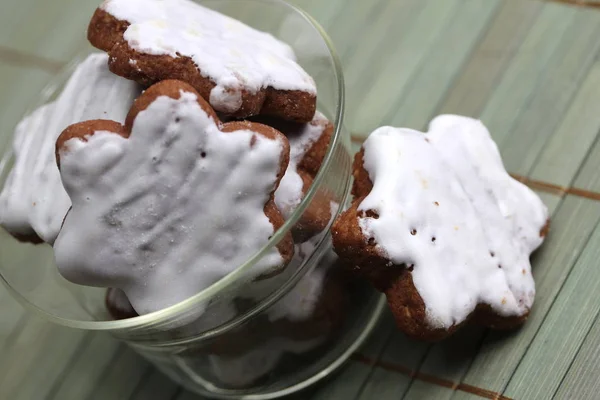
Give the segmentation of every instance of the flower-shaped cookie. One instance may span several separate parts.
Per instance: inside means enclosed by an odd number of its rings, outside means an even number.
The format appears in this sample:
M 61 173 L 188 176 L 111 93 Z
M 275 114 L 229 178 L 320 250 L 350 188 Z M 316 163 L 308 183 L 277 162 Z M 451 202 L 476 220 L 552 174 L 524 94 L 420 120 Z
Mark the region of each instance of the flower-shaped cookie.
M 231 116 L 242 118 L 258 114 L 271 115 L 294 121 L 309 122 L 315 113 L 317 92 L 315 82 L 296 62 L 296 57 L 291 47 L 269 34 L 254 29 L 234 19 L 202 6 L 191 0 L 105 0 L 92 17 L 88 30 L 88 38 L 92 45 L 110 54 L 110 70 L 119 75 L 143 84 L 151 84 L 164 79 L 179 79 L 190 84 L 218 111 Z
M 141 88 L 136 84 L 111 73 L 107 66 L 108 57 L 101 53 L 94 53 L 85 58 L 75 69 L 62 91 L 55 101 L 39 108 L 20 122 L 16 127 L 13 148 L 15 160 L 14 165 L 0 193 L 0 225 L 18 239 L 35 243 L 46 242 L 52 244 L 57 236 L 64 218 L 71 205 L 69 198 L 62 185 L 55 157 L 55 143 L 60 133 L 69 125 L 86 119 L 105 118 L 122 122 L 136 97 L 141 93 Z
M 354 163 L 354 203 L 333 225 L 334 249 L 349 265 L 365 276 L 381 291 L 385 293 L 400 329 L 411 336 L 423 339 L 439 339 L 448 335 L 470 318 L 484 325 L 496 328 L 512 328 L 525 320 L 533 303 L 535 292 L 529 256 L 542 242 L 548 226 L 548 212 L 538 196 L 525 186 L 510 177 L 504 168 L 497 148 L 483 124 L 479 121 L 464 117 L 445 115 L 432 120 L 427 134 L 411 130 L 386 127 L 377 129 L 365 142 Z
M 235 387 L 243 387 L 263 378 L 276 367 L 286 355 L 299 355 L 314 350 L 327 341 L 334 340 L 345 322 L 348 315 L 349 300 L 352 295 L 352 286 L 347 278 L 346 271 L 338 270 L 337 257 L 331 252 L 326 255 L 317 268 L 309 272 L 297 282 L 295 287 L 276 302 L 262 315 L 237 329 L 229 331 L 212 344 L 214 353 L 209 356 L 213 370 L 220 380 Z
M 70 126 L 58 138 L 56 148 L 63 184 L 73 203 L 54 246 L 56 262 L 62 275 L 75 283 L 121 289 L 139 314 L 146 314 L 177 303 L 201 291 L 230 273 L 260 251 L 283 223 L 283 219 L 273 200 L 273 194 L 288 164 L 289 145 L 285 137 L 274 129 L 260 124 L 245 122 L 221 123 L 212 109 L 191 86 L 179 81 L 163 81 L 151 87 L 135 101 L 124 126 L 115 122 L 99 120 L 84 122 Z M 294 253 L 291 235 L 287 236 L 263 256 L 248 273 L 253 278 L 277 272 L 288 263 Z

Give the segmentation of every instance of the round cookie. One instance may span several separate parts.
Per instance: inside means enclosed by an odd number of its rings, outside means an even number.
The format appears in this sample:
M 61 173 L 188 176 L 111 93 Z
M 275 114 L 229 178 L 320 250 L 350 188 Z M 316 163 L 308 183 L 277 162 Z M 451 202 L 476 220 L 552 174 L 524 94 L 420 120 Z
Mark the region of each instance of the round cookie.
M 149 85 L 165 79 L 177 79 L 189 83 L 216 111 L 240 118 L 260 114 L 271 115 L 290 120 L 302 122 L 310 122 L 316 110 L 316 86 L 313 79 L 297 64 L 293 50 L 286 44 L 266 33 L 258 31 L 236 20 L 188 0 L 106 0 L 96 11 L 89 24 L 88 38 L 92 45 L 110 54 L 110 70 L 117 74 L 145 85 Z
M 113 121 L 88 121 L 70 126 L 58 138 L 56 148 L 63 184 L 73 203 L 54 246 L 56 262 L 62 275 L 75 283 L 122 289 L 139 315 L 153 312 L 177 303 L 199 292 L 225 276 L 263 248 L 284 221 L 273 200 L 273 194 L 288 164 L 289 146 L 286 138 L 273 128 L 255 123 L 243 122 L 221 123 L 210 106 L 188 85 L 179 81 L 164 81 L 146 90 L 135 102 L 123 126 Z M 248 274 L 251 279 L 281 271 L 293 255 L 292 235 L 287 235 L 280 243 L 263 257 Z
M 469 319 L 493 328 L 512 328 L 524 322 L 533 304 L 535 290 L 529 258 L 531 253 L 540 246 L 548 227 L 548 212 L 538 196 L 528 188 L 510 177 L 504 168 L 497 148 L 485 126 L 479 121 L 466 117 L 443 115 L 433 120 L 426 134 L 412 130 L 384 127 L 372 132 L 355 159 L 353 192 L 355 199 L 350 208 L 333 224 L 334 250 L 359 274 L 370 280 L 377 289 L 385 293 L 399 328 L 411 337 L 428 340 L 445 338 Z

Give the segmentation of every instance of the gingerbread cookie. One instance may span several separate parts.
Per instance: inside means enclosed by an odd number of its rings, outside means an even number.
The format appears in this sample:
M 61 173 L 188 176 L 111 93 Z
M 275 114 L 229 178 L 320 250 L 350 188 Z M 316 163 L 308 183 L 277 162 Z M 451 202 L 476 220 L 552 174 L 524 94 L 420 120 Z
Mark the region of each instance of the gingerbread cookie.
M 15 159 L 14 165 L 8 176 L 0 193 L 0 225 L 14 237 L 20 241 L 38 244 L 43 242 L 31 223 L 30 218 L 34 204 L 31 199 L 33 190 L 38 186 L 34 182 L 39 182 L 38 176 L 32 175 L 36 164 L 39 160 L 39 154 L 44 143 L 45 124 L 51 117 L 54 110 L 54 104 L 50 103 L 39 108 L 22 120 L 15 129 L 12 149 Z M 59 210 L 65 197 L 58 195 Z M 50 154 L 55 154 L 51 149 Z M 54 146 L 45 146 L 51 148 Z
M 62 275 L 75 283 L 122 289 L 139 315 L 153 312 L 177 303 L 201 291 L 230 273 L 263 248 L 284 221 L 273 200 L 273 194 L 288 164 L 289 144 L 281 133 L 265 125 L 246 122 L 221 123 L 210 107 L 191 86 L 179 81 L 164 81 L 151 87 L 135 101 L 124 126 L 112 121 L 88 121 L 70 126 L 58 138 L 56 148 L 63 184 L 73 203 L 54 246 L 56 262 Z M 249 279 L 280 271 L 293 256 L 293 243 L 289 234 L 249 271 Z
M 105 300 L 105 305 L 111 317 L 116 320 L 119 320 L 131 318 L 139 316 L 129 301 L 126 295 L 123 291 L 119 289 L 110 288 L 106 291 Z
M 62 185 L 55 157 L 55 145 L 58 135 L 69 125 L 85 119 L 108 118 L 123 122 L 135 98 L 140 94 L 141 88 L 135 83 L 114 75 L 107 69 L 108 56 L 99 53 L 88 56 L 75 70 L 62 92 L 54 102 L 39 108 L 21 122 L 16 128 L 13 146 L 15 160 L 14 165 L 0 194 L 0 224 L 10 233 L 19 239 L 36 243 L 43 242 L 53 243 L 71 203 L 69 198 Z
M 349 303 L 350 294 L 348 282 L 341 276 L 336 268 L 336 256 L 326 258 L 315 270 L 307 272 L 300 280 L 293 289 L 272 305 L 265 313 L 235 330 L 221 336 L 215 353 L 209 357 L 214 374 L 227 385 L 236 388 L 248 386 L 267 379 L 269 374 L 281 364 L 285 357 L 302 357 L 305 353 L 313 351 L 330 340 L 334 340 L 346 317 Z
M 286 135 L 290 144 L 290 162 L 283 178 L 275 194 L 275 202 L 286 220 L 290 217 L 311 187 L 324 159 L 334 131 L 334 125 L 322 114 L 317 111 L 311 123 L 295 123 L 272 118 L 254 118 L 253 120 L 273 127 Z M 331 219 L 331 201 L 325 194 L 319 191 L 294 227 L 293 234 L 296 242 L 303 242 L 318 233 L 323 231 Z
M 294 289 L 277 303 L 268 312 L 268 318 L 275 326 L 280 336 L 299 341 L 307 341 L 322 338 L 323 341 L 335 333 L 343 323 L 349 304 L 349 288 L 335 271 L 317 268 L 300 281 Z
M 88 28 L 88 40 L 96 47 L 110 54 L 110 68 L 114 73 L 147 85 L 166 79 L 177 79 L 189 83 L 217 111 L 240 118 L 261 114 L 272 115 L 293 121 L 310 122 L 316 110 L 316 86 L 313 79 L 297 64 L 294 52 L 288 45 L 263 32 L 258 31 L 236 20 L 188 0 L 105 0 L 95 13 Z
M 293 289 L 263 313 L 226 332 L 222 332 L 211 341 L 203 342 L 202 346 L 191 348 L 179 354 L 180 362 L 185 362 L 192 368 L 203 370 L 217 379 L 227 388 L 241 388 L 258 384 L 269 379 L 269 374 L 281 365 L 287 357 L 305 358 L 307 352 L 318 351 L 318 347 L 336 338 L 345 320 L 349 300 L 352 295 L 349 283 L 343 271 L 338 269 L 337 258 L 334 253 L 330 252 L 315 270 L 307 272 L 300 280 Z M 131 306 L 125 294 L 120 290 L 108 289 L 106 297 L 106 306 L 113 318 L 117 319 L 130 318 L 138 315 Z M 242 308 L 232 306 L 237 302 L 225 302 L 221 299 L 220 303 L 213 305 L 223 322 L 229 321 L 245 312 Z M 192 328 L 194 335 L 220 325 L 214 323 L 218 319 L 205 314 L 184 329 Z M 298 246 L 294 256 L 303 249 L 312 252 L 311 244 L 305 243 Z M 206 371 L 206 358 L 210 371 Z M 181 336 L 174 334 L 177 339 Z
M 354 203 L 333 225 L 334 248 L 340 257 L 385 293 L 400 329 L 410 336 L 422 339 L 440 339 L 450 334 L 469 319 L 493 328 L 510 328 L 521 324 L 527 317 L 534 301 L 535 290 L 529 258 L 531 253 L 542 244 L 548 225 L 548 212 L 538 196 L 528 188 L 510 177 L 504 168 L 499 152 L 488 131 L 481 122 L 467 117 L 444 115 L 433 119 L 426 134 L 412 130 L 387 127 L 377 129 L 365 142 L 354 163 Z

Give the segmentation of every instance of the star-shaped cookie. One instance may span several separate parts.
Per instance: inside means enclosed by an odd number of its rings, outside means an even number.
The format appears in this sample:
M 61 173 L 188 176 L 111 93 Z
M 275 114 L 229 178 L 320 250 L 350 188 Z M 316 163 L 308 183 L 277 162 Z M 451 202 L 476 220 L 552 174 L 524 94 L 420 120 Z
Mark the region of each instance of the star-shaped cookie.
M 124 126 L 113 121 L 93 120 L 72 125 L 59 136 L 56 147 L 62 181 L 73 203 L 54 246 L 56 262 L 62 275 L 75 283 L 115 288 L 123 291 L 138 314 L 146 314 L 175 304 L 203 290 L 236 269 L 265 247 L 275 232 L 284 222 L 273 200 L 275 190 L 288 164 L 289 145 L 285 136 L 269 126 L 246 122 L 221 123 L 212 109 L 192 87 L 180 81 L 164 81 L 151 87 L 135 101 Z M 253 278 L 277 272 L 290 261 L 293 251 L 293 244 L 289 233 L 247 272 Z
M 411 336 L 422 339 L 440 339 L 450 334 L 470 318 L 487 326 L 499 328 L 514 327 L 525 320 L 533 304 L 535 292 L 529 256 L 542 242 L 548 226 L 548 211 L 537 195 L 506 172 L 497 148 L 485 126 L 479 121 L 466 117 L 443 115 L 433 120 L 427 133 L 384 126 L 373 132 L 365 142 L 354 163 L 354 203 L 333 225 L 334 249 L 348 264 L 365 276 L 380 290 L 385 293 L 400 329 Z

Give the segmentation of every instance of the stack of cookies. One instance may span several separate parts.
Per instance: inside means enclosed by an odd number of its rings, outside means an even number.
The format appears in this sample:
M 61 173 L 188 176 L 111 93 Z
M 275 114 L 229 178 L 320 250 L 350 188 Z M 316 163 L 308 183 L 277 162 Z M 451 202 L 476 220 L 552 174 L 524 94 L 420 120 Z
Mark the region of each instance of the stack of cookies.
M 104 53 L 94 53 L 80 63 L 55 101 L 34 111 L 17 126 L 13 148 L 15 164 L 0 194 L 0 224 L 19 241 L 52 244 L 58 269 L 63 277 L 77 284 L 107 288 L 106 306 L 114 319 L 130 318 L 164 309 L 197 294 L 223 278 L 267 246 L 272 236 L 294 213 L 311 186 L 325 156 L 335 127 L 316 109 L 317 89 L 314 81 L 297 62 L 292 48 L 270 35 L 188 0 L 106 0 L 95 12 L 88 27 L 88 40 Z M 341 315 L 343 286 L 322 268 L 307 274 L 289 300 L 279 303 L 265 315 L 277 328 L 273 336 L 297 335 L 276 351 L 276 360 L 284 353 L 318 345 L 341 324 L 332 322 L 330 315 Z M 248 272 L 247 280 L 252 283 L 281 273 L 290 263 L 298 247 L 325 230 L 332 217 L 329 199 L 316 197 L 292 230 Z M 234 301 L 222 305 L 222 316 L 234 317 L 237 313 Z M 227 355 L 239 363 L 247 348 Z M 255 371 L 238 382 L 249 382 L 258 377 Z M 256 336 L 255 345 L 269 339 Z M 205 311 L 199 307 L 197 317 Z
M 317 89 L 314 81 L 297 63 L 292 48 L 268 34 L 253 29 L 238 21 L 187 0 L 107 0 L 94 12 L 87 35 L 90 43 L 108 54 L 92 54 L 77 67 L 57 101 L 35 111 L 18 125 L 14 144 L 15 166 L 0 196 L 0 223 L 19 240 L 52 244 L 60 273 L 74 283 L 114 288 L 124 292 L 138 314 L 146 314 L 175 304 L 214 284 L 263 248 L 300 203 L 320 168 L 333 132 L 333 126 L 316 108 Z M 332 217 L 328 200 L 314 201 L 295 228 L 253 268 L 254 279 L 280 273 L 294 256 L 294 244 L 306 241 L 324 229 Z
M 78 66 L 61 95 L 23 120 L 15 130 L 15 166 L 0 196 L 0 223 L 19 240 L 53 245 L 60 274 L 74 283 L 110 288 L 106 303 L 114 318 L 127 318 L 158 311 L 188 298 L 223 278 L 267 245 L 271 237 L 294 213 L 311 186 L 325 156 L 335 127 L 316 108 L 317 90 L 314 80 L 298 65 L 291 47 L 271 36 L 188 0 L 106 0 L 93 15 L 87 32 L 90 43 L 107 54 L 93 54 Z M 433 119 L 427 133 L 383 126 L 371 134 L 354 160 L 353 204 L 333 224 L 334 249 L 347 268 L 385 294 L 400 329 L 411 337 L 430 341 L 445 338 L 470 320 L 494 328 L 513 328 L 523 323 L 532 308 L 535 292 L 529 256 L 540 246 L 548 230 L 548 211 L 536 194 L 506 173 L 496 146 L 484 124 L 472 118 L 446 115 Z M 309 333 L 301 337 L 311 339 L 340 325 L 337 318 L 346 307 L 344 289 L 327 281 L 328 275 L 318 270 L 306 276 L 299 286 L 268 312 L 274 331 Z M 324 230 L 332 217 L 329 198 L 316 196 L 295 227 L 255 265 L 247 279 L 254 282 L 282 273 L 302 244 Z M 269 354 L 263 365 L 276 364 L 282 354 L 302 347 L 292 340 Z M 247 365 L 231 345 L 222 356 L 244 370 Z M 243 335 L 247 343 L 263 343 L 270 338 Z M 236 315 L 235 305 L 226 305 L 223 315 Z M 219 358 L 214 368 L 224 369 Z

